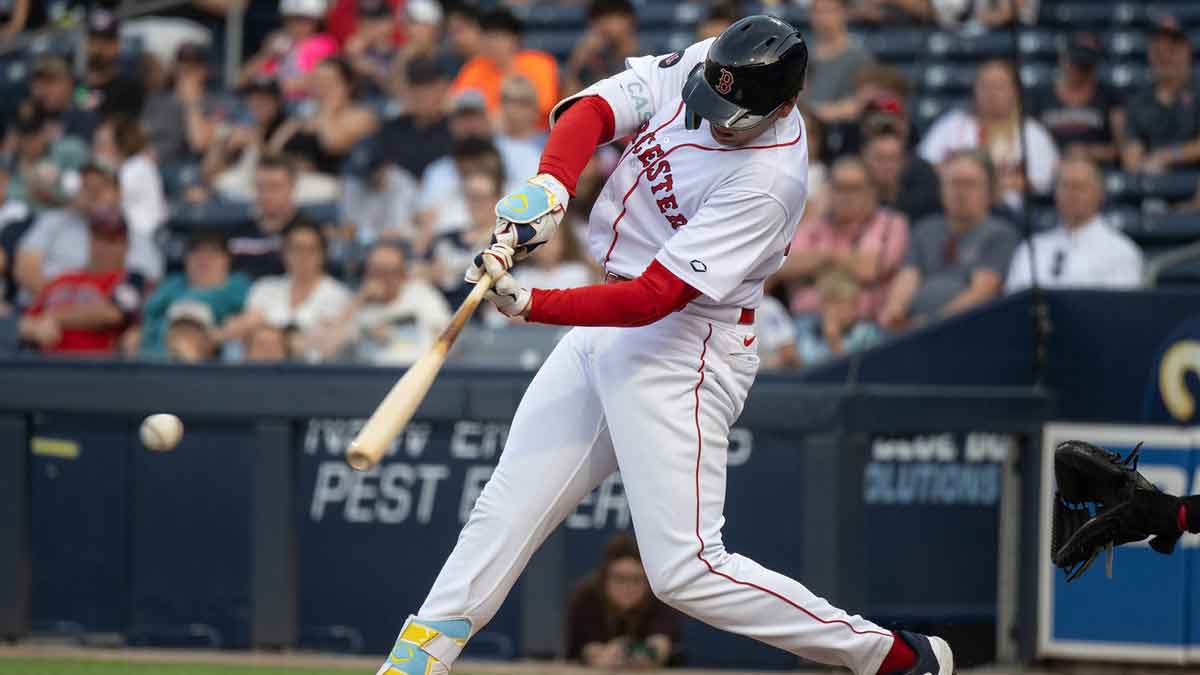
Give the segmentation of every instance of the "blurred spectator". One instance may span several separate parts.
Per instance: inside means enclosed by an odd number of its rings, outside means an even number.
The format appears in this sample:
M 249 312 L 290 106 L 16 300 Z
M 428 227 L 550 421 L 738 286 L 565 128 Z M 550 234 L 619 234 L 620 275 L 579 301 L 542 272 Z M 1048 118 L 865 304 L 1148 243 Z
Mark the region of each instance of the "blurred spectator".
M 482 95 L 475 91 L 464 91 L 455 98 L 449 120 L 449 130 L 452 138 L 456 141 L 471 139 L 486 140 L 494 145 L 501 158 L 507 187 L 512 191 L 518 189 L 530 177 L 536 175 L 540 160 L 540 148 L 525 142 L 516 142 L 505 137 L 495 135 L 494 126 L 488 116 Z M 428 183 L 430 174 L 435 176 L 443 171 L 452 158 L 444 157 L 429 166 L 422 178 L 422 183 Z
M 234 269 L 255 278 L 284 273 L 284 267 L 280 254 L 282 233 L 291 226 L 307 222 L 297 209 L 295 198 L 297 175 L 295 169 L 289 161 L 277 156 L 266 156 L 259 162 L 255 175 L 255 200 L 254 219 L 235 226 L 231 231 L 229 245 L 234 261 Z
M 540 126 L 540 122 L 536 91 L 531 83 L 522 76 L 511 76 L 504 81 L 501 91 L 501 112 L 499 120 L 501 133 L 495 138 L 499 147 L 509 144 L 524 144 L 539 155 L 545 144 L 547 135 Z
M 563 78 L 563 96 L 570 95 L 602 79 L 625 70 L 625 59 L 640 54 L 637 36 L 637 16 L 633 3 L 629 0 L 590 0 L 588 7 L 588 27 L 577 42 L 564 69 Z
M 166 331 L 170 318 L 170 311 L 181 302 L 197 303 L 207 308 L 209 313 L 210 332 L 230 317 L 241 312 L 250 286 L 250 279 L 243 274 L 230 272 L 232 261 L 225 235 L 221 232 L 204 230 L 193 233 L 189 238 L 184 259 L 184 272 L 167 276 L 145 303 L 141 327 L 139 353 L 148 356 L 162 356 L 166 347 Z
M 628 533 L 618 533 L 607 542 L 601 564 L 573 591 L 568 609 L 567 658 L 590 666 L 613 669 L 648 669 L 667 665 L 681 640 L 681 616 L 657 599 L 651 591 L 635 539 Z
M 277 82 L 268 76 L 249 81 L 240 91 L 245 111 L 242 116 L 229 120 L 218 128 L 214 141 L 203 159 L 202 171 L 205 181 L 210 182 L 218 193 L 227 199 L 241 201 L 253 199 L 255 192 L 254 185 L 255 169 L 267 141 L 286 121 L 284 102 Z
M 322 61 L 336 53 L 338 49 L 337 42 L 329 35 L 321 32 L 323 19 L 327 8 L 327 0 L 280 0 L 280 11 L 284 24 L 282 29 L 270 35 L 264 40 L 259 52 L 242 67 L 241 80 L 243 85 L 260 75 L 274 76 L 279 82 L 286 97 L 292 99 L 306 97 L 309 87 L 308 77 Z
M 888 24 L 902 23 L 908 21 L 931 22 L 936 18 L 934 5 L 937 0 L 853 0 L 849 6 L 851 20 L 871 23 Z
M 1159 15 L 1156 19 L 1147 54 L 1154 83 L 1127 101 L 1127 140 L 1122 152 L 1123 165 L 1126 170 L 1160 173 L 1171 168 L 1200 168 L 1200 90 L 1193 78 L 1191 44 L 1177 18 L 1169 15 Z
M 890 130 L 901 135 L 906 148 L 910 146 L 911 123 L 909 102 L 913 91 L 913 85 L 904 73 L 892 66 L 875 63 L 860 69 L 854 81 L 854 97 L 861 112 L 854 119 L 846 120 L 834 126 L 827 144 L 827 151 L 833 156 L 844 154 L 860 154 L 867 139 L 874 134 L 884 130 Z
M 1059 66 L 1055 81 L 1048 87 L 1034 93 L 1030 105 L 1030 114 L 1041 122 L 1064 154 L 1082 153 L 1093 160 L 1107 164 L 1115 164 L 1118 158 L 1117 140 L 1124 124 L 1124 114 L 1120 94 L 1098 78 L 1098 66 L 1104 55 L 1098 38 L 1092 33 L 1074 33 L 1068 37 L 1059 55 Z
M 943 115 L 927 133 L 920 146 L 920 156 L 939 167 L 953 150 L 981 148 L 988 154 L 1000 177 L 1000 197 L 1009 208 L 1021 208 L 1027 173 L 1030 186 L 1035 193 L 1048 194 L 1052 188 L 1058 156 L 1053 140 L 1042 125 L 1032 118 L 1026 118 L 1022 129 L 1016 76 L 1010 64 L 1002 60 L 991 60 L 979 67 L 974 88 L 974 107 L 973 111 L 953 110 Z M 1023 145 L 1028 147 L 1029 157 L 1023 160 Z
M 784 304 L 771 295 L 765 295 L 755 311 L 754 334 L 757 338 L 758 355 L 761 369 L 771 369 L 798 368 L 801 364 L 798 354 L 795 325 Z
M 137 117 L 141 114 L 146 93 L 138 80 L 121 74 L 118 60 L 120 55 L 119 23 L 116 16 L 111 10 L 97 6 L 89 14 L 86 47 L 87 60 L 82 97 L 84 110 L 93 111 L 100 119 L 117 114 Z
M 377 117 L 369 107 L 355 103 L 353 73 L 346 61 L 338 58 L 329 58 L 320 63 L 313 74 L 311 90 L 316 103 L 315 110 L 306 118 L 294 118 L 285 123 L 269 141 L 268 147 L 271 151 L 285 153 L 298 160 L 301 172 L 315 172 L 334 180 L 338 178 L 344 161 L 354 145 L 375 131 L 378 125 Z
M 929 217 L 916 225 L 904 263 L 892 284 L 880 317 L 880 323 L 891 331 L 914 326 L 941 316 L 948 316 L 980 305 L 998 296 L 1019 238 L 1013 228 L 989 214 L 997 178 L 988 157 L 981 151 L 959 151 L 950 154 L 942 168 L 942 196 L 944 213 Z
M 537 91 L 540 125 L 543 129 L 548 128 L 548 114 L 559 99 L 557 63 L 549 53 L 521 48 L 522 24 L 510 10 L 501 5 L 487 13 L 481 20 L 483 34 L 482 49 L 479 55 L 464 64 L 453 85 L 455 93 L 470 89 L 478 90 L 483 96 L 490 114 L 498 114 L 500 106 L 500 89 L 503 81 L 508 75 L 519 74 L 528 79 Z
M 813 105 L 821 119 L 826 122 L 841 121 L 857 118 L 861 110 L 861 104 L 854 95 L 855 78 L 859 70 L 873 62 L 873 57 L 859 41 L 848 33 L 846 0 L 813 0 L 810 15 L 815 40 L 803 94 L 804 100 Z
M 405 40 L 397 62 L 392 65 L 392 71 L 405 72 L 402 68 L 411 60 L 420 58 L 433 60 L 444 74 L 449 75 L 456 72 L 462 63 L 449 46 L 445 44 L 443 35 L 444 13 L 440 4 L 434 0 L 408 0 L 405 4 L 406 31 Z
M 286 328 L 265 324 L 260 324 L 250 329 L 249 334 L 243 339 L 244 351 L 244 361 L 252 363 L 277 363 L 291 360 L 291 336 Z
M 384 123 L 371 143 L 379 148 L 383 156 L 418 178 L 434 160 L 449 153 L 453 143 L 445 113 L 445 103 L 450 81 L 435 62 L 428 59 L 418 58 L 408 62 L 406 66 L 407 94 L 405 99 L 406 107 L 404 114 Z
M 90 232 L 88 223 L 94 214 L 122 208 L 118 179 L 113 171 L 96 163 L 89 163 L 80 170 L 80 187 L 71 205 L 63 208 L 48 210 L 39 215 L 18 245 L 14 274 L 24 292 L 31 295 L 38 293 L 49 279 L 87 266 Z M 163 269 L 162 255 L 152 240 L 129 232 L 128 256 L 125 266 L 147 279 L 155 280 L 161 277 Z
M 1058 226 L 1052 230 L 1036 234 L 1032 241 L 1032 256 L 1029 241 L 1022 242 L 1013 256 L 1006 281 L 1006 290 L 1011 293 L 1031 286 L 1035 277 L 1042 288 L 1138 288 L 1142 282 L 1142 255 L 1140 249 L 1125 235 L 1107 223 L 1101 212 L 1104 196 L 1103 176 L 1098 166 L 1088 158 L 1067 158 L 1061 165 L 1055 196 L 1058 214 Z
M 331 324 L 344 314 L 352 296 L 345 286 L 325 273 L 326 243 L 320 228 L 309 223 L 300 222 L 289 225 L 284 234 L 283 249 L 285 275 L 261 278 L 250 287 L 244 312 L 227 320 L 221 330 L 221 336 L 228 340 L 243 339 L 250 335 L 261 324 L 295 329 L 290 351 L 315 361 L 320 359 L 319 343 L 322 331 L 328 330 Z
M 828 180 L 829 168 L 825 160 L 827 156 L 825 126 L 811 106 L 801 101 L 796 104 L 805 126 L 805 132 L 808 145 L 808 185 L 809 195 L 801 220 L 801 225 L 808 225 L 826 217 L 830 198 Z
M 202 157 L 216 136 L 218 107 L 207 91 L 210 71 L 208 50 L 201 44 L 185 43 L 179 49 L 175 57 L 168 90 L 149 95 L 143 110 L 142 122 L 157 161 L 161 165 Z
M 513 270 L 513 275 L 524 287 L 557 289 L 578 287 L 596 283 L 598 274 L 595 269 L 586 262 L 580 242 L 574 231 L 567 228 L 559 230 L 553 238 L 536 249 L 527 260 Z M 483 206 L 482 193 L 475 193 L 473 205 L 481 210 Z
M 352 34 L 344 40 L 343 55 L 358 79 L 370 87 L 373 93 L 387 92 L 391 89 L 392 79 L 391 69 L 398 52 L 398 24 L 395 14 L 394 2 L 387 0 L 342 0 L 329 15 L 330 32 L 337 39 L 342 40 L 334 28 L 334 15 L 341 7 L 357 5 L 357 24 Z
M 478 57 L 483 51 L 483 37 L 480 14 L 475 5 L 468 0 L 458 0 L 447 4 L 446 11 L 446 31 L 450 49 L 450 72 L 458 72 L 464 64 Z
M 70 64 L 64 56 L 46 55 L 39 58 L 35 64 L 31 74 L 30 98 L 41 112 L 58 125 L 56 136 L 72 136 L 83 142 L 90 138 L 98 120 L 94 112 L 81 109 L 75 99 L 75 78 Z
M 411 243 L 417 236 L 414 219 L 419 185 L 408 171 L 394 165 L 377 144 L 369 144 L 357 149 L 351 158 L 347 174 L 343 181 L 342 193 L 339 205 L 339 220 L 347 236 L 362 246 L 369 246 L 381 239 L 397 240 Z
M 865 319 L 858 309 L 861 304 L 859 284 L 854 275 L 843 269 L 833 269 L 822 275 L 817 284 L 817 293 L 820 304 L 819 320 L 799 332 L 797 350 L 800 363 L 806 367 L 813 366 L 838 356 L 863 350 L 881 341 L 885 335 L 880 328 L 869 319 Z
M 816 313 L 820 308 L 821 302 L 816 283 L 823 274 L 834 269 L 844 270 L 865 287 L 858 294 L 860 317 L 874 318 L 882 306 L 888 286 L 904 258 L 909 239 L 909 225 L 903 215 L 879 206 L 876 190 L 862 161 L 849 155 L 835 162 L 831 171 L 831 209 L 829 218 L 797 231 L 790 254 L 776 276 L 787 282 L 792 290 L 790 308 L 793 314 Z
M 940 185 L 936 170 L 927 162 L 909 151 L 902 136 L 890 127 L 882 126 L 877 130 L 868 132 L 866 144 L 863 149 L 862 157 L 881 204 L 897 211 L 906 217 L 909 223 L 914 223 L 941 210 Z
M 74 136 L 56 136 L 52 120 L 31 101 L 24 101 L 19 106 L 6 140 L 7 152 L 5 159 L 11 177 L 9 191 L 13 198 L 24 201 L 36 212 L 63 204 L 74 189 L 78 179 L 77 170 L 87 161 L 88 153 L 86 145 Z
M 7 41 L 23 31 L 39 28 L 46 21 L 45 10 L 42 4 L 44 0 L 10 0 L 0 5 L 0 41 Z
M 343 314 L 322 337 L 321 350 L 326 359 L 344 353 L 358 361 L 391 365 L 410 365 L 426 351 L 450 321 L 451 311 L 442 295 L 426 281 L 411 277 L 407 268 L 407 255 L 404 247 L 398 243 L 383 241 L 373 247 L 367 257 L 362 285 Z
M 172 362 L 187 363 L 201 363 L 214 360 L 217 355 L 218 344 L 214 337 L 216 323 L 210 305 L 194 300 L 181 300 L 171 305 L 165 316 L 166 329 L 164 342 L 166 355 Z
M 1039 0 L 931 0 L 931 4 L 936 21 L 945 28 L 963 28 L 968 30 L 981 32 L 987 29 L 1004 27 L 1012 24 L 1015 19 L 1027 24 L 1034 23 L 1038 14 Z
M 429 265 L 429 276 L 445 295 L 450 305 L 458 307 L 469 293 L 471 287 L 463 280 L 463 273 L 474 257 L 489 240 L 495 225 L 495 206 L 502 195 L 502 181 L 498 170 L 480 162 L 463 171 L 462 191 L 471 221 L 468 228 L 439 233 L 433 240 Z
M 112 209 L 93 213 L 89 223 L 90 231 L 86 267 L 56 277 L 43 287 L 20 321 L 19 332 L 22 339 L 37 346 L 42 352 L 113 354 L 124 329 L 136 320 L 146 287 L 146 282 L 138 273 L 126 271 L 125 264 L 128 247 L 128 231 L 118 211 Z
M 696 35 L 697 42 L 716 37 L 740 17 L 736 4 L 729 0 L 718 0 L 711 4 L 705 17 L 697 24 Z
M 10 197 L 7 192 L 9 177 L 7 169 L 0 165 L 0 317 L 7 315 L 9 311 L 9 306 L 16 298 L 16 281 L 14 275 L 14 265 L 17 243 L 30 226 L 32 213 L 24 202 Z
M 167 218 L 167 208 L 160 174 L 150 151 L 146 136 L 139 120 L 122 116 L 103 120 L 97 128 L 93 141 L 93 156 L 98 161 L 118 168 L 122 210 L 124 218 L 133 234 L 145 238 L 151 238 Z
M 324 16 L 327 33 L 348 51 L 356 36 L 360 36 L 369 23 L 385 18 L 389 19 L 388 41 L 398 42 L 401 26 L 393 23 L 394 11 L 405 4 L 400 0 L 333 0 Z

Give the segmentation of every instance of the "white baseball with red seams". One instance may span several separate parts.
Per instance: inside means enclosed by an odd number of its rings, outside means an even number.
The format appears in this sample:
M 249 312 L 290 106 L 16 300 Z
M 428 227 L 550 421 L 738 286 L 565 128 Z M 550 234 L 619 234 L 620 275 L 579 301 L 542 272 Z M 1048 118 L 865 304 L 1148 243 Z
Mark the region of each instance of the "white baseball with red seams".
M 740 412 L 759 365 L 751 326 L 737 324 L 741 310 L 755 308 L 763 296 L 763 280 L 781 266 L 806 200 L 807 150 L 803 122 L 794 110 L 745 147 L 724 147 L 712 140 L 707 121 L 694 131 L 685 129 L 680 91 L 690 69 L 705 58 L 711 40 L 674 55 L 629 59 L 629 69 L 578 94 L 603 96 L 614 112 L 617 138 L 637 132 L 603 191 L 589 219 L 588 245 L 610 274 L 636 278 L 654 259 L 703 295 L 681 311 L 639 328 L 575 328 L 563 339 L 534 378 L 516 411 L 503 454 L 419 614 L 420 619 L 469 618 L 473 634 L 492 618 L 536 548 L 593 488 L 619 467 L 641 553 L 652 588 L 667 604 L 719 628 L 746 635 L 820 663 L 844 666 L 861 675 L 875 674 L 893 642 L 892 632 L 830 605 L 798 582 L 725 550 L 722 541 L 728 431 Z

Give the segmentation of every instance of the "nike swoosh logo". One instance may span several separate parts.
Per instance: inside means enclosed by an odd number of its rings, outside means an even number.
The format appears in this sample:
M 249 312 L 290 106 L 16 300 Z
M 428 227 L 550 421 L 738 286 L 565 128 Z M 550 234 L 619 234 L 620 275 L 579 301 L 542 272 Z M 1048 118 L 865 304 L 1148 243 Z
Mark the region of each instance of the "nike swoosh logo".
M 756 339 L 756 336 L 749 336 L 751 337 L 744 338 L 743 341 L 744 346 L 749 347 L 753 344 Z

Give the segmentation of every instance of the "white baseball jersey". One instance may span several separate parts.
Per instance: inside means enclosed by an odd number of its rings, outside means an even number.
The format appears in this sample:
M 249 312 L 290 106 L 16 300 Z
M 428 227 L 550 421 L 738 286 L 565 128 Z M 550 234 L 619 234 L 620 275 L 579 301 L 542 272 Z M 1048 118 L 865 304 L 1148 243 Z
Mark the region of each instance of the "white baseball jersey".
M 590 214 L 587 239 L 592 253 L 609 273 L 636 278 L 654 259 L 704 295 L 692 303 L 702 308 L 756 308 L 762 296 L 764 279 L 779 269 L 803 211 L 807 194 L 807 143 L 803 121 L 795 110 L 744 147 L 723 147 L 712 138 L 707 120 L 694 130 L 686 129 L 681 89 L 694 65 L 705 61 L 712 39 L 665 56 L 647 56 L 627 59 L 628 70 L 595 84 L 556 106 L 552 120 L 576 97 L 601 95 L 614 112 L 616 138 L 635 134 Z

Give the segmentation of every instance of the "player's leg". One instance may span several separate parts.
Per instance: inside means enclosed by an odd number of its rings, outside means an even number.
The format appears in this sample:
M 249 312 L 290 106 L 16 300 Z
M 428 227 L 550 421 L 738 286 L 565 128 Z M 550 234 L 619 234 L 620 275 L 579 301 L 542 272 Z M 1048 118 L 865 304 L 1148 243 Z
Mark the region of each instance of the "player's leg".
M 894 642 L 891 632 L 831 605 L 796 581 L 724 549 L 721 536 L 729 427 L 738 416 L 757 367 L 756 360 L 732 329 L 679 314 L 629 335 L 597 358 L 597 379 L 642 556 L 653 591 L 668 604 L 716 627 L 748 636 L 818 662 L 848 667 L 858 674 L 874 675 Z
M 469 638 L 493 617 L 537 547 L 594 487 L 617 468 L 598 399 L 594 393 L 586 344 L 589 330 L 575 329 L 560 342 L 534 378 L 519 404 L 497 467 L 481 493 L 457 541 L 418 614 L 406 621 L 393 651 L 378 673 L 404 673 L 412 675 L 446 672 Z

